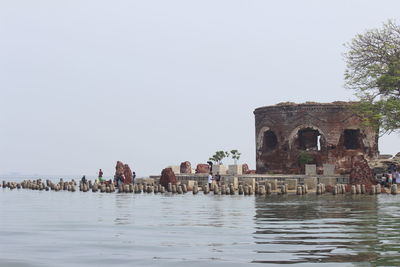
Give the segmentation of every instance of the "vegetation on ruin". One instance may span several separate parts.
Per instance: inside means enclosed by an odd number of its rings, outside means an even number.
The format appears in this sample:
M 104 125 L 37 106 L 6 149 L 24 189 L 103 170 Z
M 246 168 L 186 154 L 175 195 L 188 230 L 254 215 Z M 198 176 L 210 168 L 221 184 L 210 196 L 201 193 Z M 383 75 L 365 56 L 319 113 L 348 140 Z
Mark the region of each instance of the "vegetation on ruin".
M 356 95 L 360 101 L 355 107 L 355 111 L 363 118 L 365 125 L 373 127 L 380 130 L 382 134 L 392 132 L 400 129 L 400 26 L 390 19 L 389 21 L 383 24 L 381 28 L 373 29 L 368 30 L 362 34 L 356 35 L 346 46 L 348 51 L 344 54 L 347 65 L 345 73 L 345 83 L 346 87 L 356 91 Z
M 214 155 L 208 159 L 216 164 L 222 165 L 220 164 L 222 164 L 222 160 L 225 158 L 229 157 L 229 152 L 227 151 L 216 151 Z
M 230 155 L 236 164 L 237 164 L 237 162 L 240 158 L 241 154 L 238 150 L 234 149 L 236 150 L 231 150 L 230 152 L 226 151 L 216 151 L 213 156 L 208 159 L 216 164 L 217 164 L 221 165 L 224 158 L 228 158 Z
M 300 151 L 298 155 L 298 161 L 301 166 L 305 166 L 303 165 L 311 163 L 313 162 L 313 158 L 311 154 L 305 151 Z

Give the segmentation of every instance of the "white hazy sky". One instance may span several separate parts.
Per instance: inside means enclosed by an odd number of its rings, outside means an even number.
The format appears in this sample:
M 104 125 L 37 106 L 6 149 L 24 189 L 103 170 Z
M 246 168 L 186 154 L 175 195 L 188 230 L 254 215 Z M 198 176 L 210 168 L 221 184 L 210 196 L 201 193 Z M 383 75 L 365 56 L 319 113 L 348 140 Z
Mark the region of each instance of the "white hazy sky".
M 242 153 L 241 162 L 248 162 L 251 168 L 255 168 L 254 108 L 286 101 L 298 102 L 311 101 L 325 102 L 354 99 L 352 92 L 343 88 L 343 74 L 345 66 L 342 56 L 344 43 L 368 28 L 380 27 L 382 22 L 399 17 L 400 0 L 367 1 L 363 0 L 306 1 L 206 0 L 198 1 L 112 0 L 47 0 L 0 0 L 0 174 L 15 172 L 26 174 L 74 174 L 94 176 L 99 168 L 103 168 L 106 176 L 112 176 L 117 159 L 127 163 L 141 176 L 160 173 L 162 168 L 188 160 L 194 165 L 206 161 L 216 150 L 239 149 Z M 380 140 L 380 153 L 395 153 L 400 151 L 400 135 L 393 134 Z

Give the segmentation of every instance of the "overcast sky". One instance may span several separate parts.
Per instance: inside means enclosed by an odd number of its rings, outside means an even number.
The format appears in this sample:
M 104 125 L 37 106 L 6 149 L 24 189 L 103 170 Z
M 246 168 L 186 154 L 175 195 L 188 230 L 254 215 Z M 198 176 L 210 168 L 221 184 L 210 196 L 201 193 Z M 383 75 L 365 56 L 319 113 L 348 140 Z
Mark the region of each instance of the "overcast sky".
M 342 55 L 345 50 L 343 44 L 366 29 L 381 26 L 382 22 L 399 17 L 400 1 L 335 0 L 331 1 L 278 1 L 226 0 L 176 1 L 168 0 L 116 1 L 92 0 L 37 1 L 0 0 L 0 173 L 96 175 L 98 168 L 103 168 L 106 176 L 112 176 L 117 159 L 127 163 L 141 176 L 160 173 L 162 168 L 188 160 L 194 165 L 205 161 L 217 150 L 237 149 L 243 153 L 240 162 L 246 162 L 255 169 L 255 135 L 253 110 L 258 107 L 285 101 L 299 102 L 310 101 L 326 102 L 354 99 L 353 92 L 343 88 L 343 75 L 345 66 Z M 400 136 L 392 135 L 381 139 L 380 152 L 393 154 L 400 151 Z

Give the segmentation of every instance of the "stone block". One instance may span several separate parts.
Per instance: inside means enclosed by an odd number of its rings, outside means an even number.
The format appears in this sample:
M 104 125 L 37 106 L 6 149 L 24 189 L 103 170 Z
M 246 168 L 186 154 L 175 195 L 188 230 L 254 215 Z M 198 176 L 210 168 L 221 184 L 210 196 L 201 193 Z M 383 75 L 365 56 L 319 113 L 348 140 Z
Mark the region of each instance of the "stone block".
M 316 165 L 314 164 L 306 164 L 305 167 L 305 175 L 314 176 L 317 174 Z
M 237 164 L 233 165 L 229 165 L 228 169 L 228 173 L 231 175 L 242 175 L 242 165 L 240 164 Z
M 336 177 L 322 177 L 320 178 L 319 179 L 319 183 L 322 183 L 326 185 L 335 185 L 337 184 L 337 180 Z
M 260 185 L 264 185 L 266 188 L 268 183 L 271 184 L 271 190 L 276 190 L 278 187 L 278 180 L 276 179 L 267 179 L 265 180 L 261 180 L 263 181 L 259 182 Z
M 318 183 L 318 179 L 315 177 L 311 177 L 307 178 L 304 178 L 304 185 L 307 185 L 308 189 L 316 189 L 317 183 Z
M 216 175 L 218 173 L 221 175 L 226 175 L 227 173 L 227 166 L 225 165 L 221 165 L 215 164 L 217 165 L 213 165 L 212 168 L 213 175 Z
M 175 175 L 176 174 L 180 174 L 180 166 L 168 166 L 168 168 L 171 168 Z
M 270 180 L 267 182 L 271 183 L 271 190 L 277 190 L 278 188 L 278 180 L 276 179 L 272 179 L 274 180 Z
M 248 184 L 246 185 L 251 185 L 254 191 L 255 185 L 255 178 L 241 178 L 241 181 L 243 185 Z
M 196 182 L 195 180 L 188 180 L 187 183 L 187 189 L 190 191 L 192 191 L 194 186 Z
M 285 182 L 283 183 L 288 185 L 288 190 L 296 190 L 297 188 L 297 183 L 298 185 L 297 179 L 286 179 L 283 181 Z
M 334 175 L 335 169 L 335 165 L 333 164 L 323 164 L 323 175 L 327 176 L 331 176 Z
M 239 182 L 238 181 L 238 177 L 230 176 L 224 176 L 226 177 L 222 177 L 222 181 L 226 184 L 228 185 L 232 183 L 236 191 L 237 188 L 238 189 Z

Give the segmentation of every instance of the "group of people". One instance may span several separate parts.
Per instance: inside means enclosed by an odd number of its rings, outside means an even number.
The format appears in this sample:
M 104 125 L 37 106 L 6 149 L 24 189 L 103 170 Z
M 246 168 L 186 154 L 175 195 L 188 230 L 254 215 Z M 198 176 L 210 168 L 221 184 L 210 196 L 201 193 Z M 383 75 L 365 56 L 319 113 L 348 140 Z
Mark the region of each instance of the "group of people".
M 212 172 L 210 172 L 208 176 L 208 184 L 210 189 L 211 189 L 213 180 L 215 180 L 218 186 L 220 186 L 221 176 L 218 171 L 217 173 L 214 177 Z
M 400 174 L 399 170 L 396 169 L 396 165 L 395 167 L 393 164 L 389 166 L 388 170 L 389 171 L 382 176 L 381 184 L 384 186 L 390 186 L 393 184 L 400 184 Z
M 97 180 L 96 178 L 96 183 L 101 184 L 109 184 L 113 183 L 116 187 L 117 186 L 124 184 L 126 181 L 125 175 L 124 174 L 120 175 L 115 175 L 113 180 L 109 179 L 110 180 L 106 180 L 103 176 L 103 172 L 102 169 L 99 169 L 98 176 Z M 81 182 L 86 184 L 87 182 L 85 175 L 81 178 Z M 133 182 L 136 176 L 136 174 L 133 170 L 132 175 L 132 180 Z

